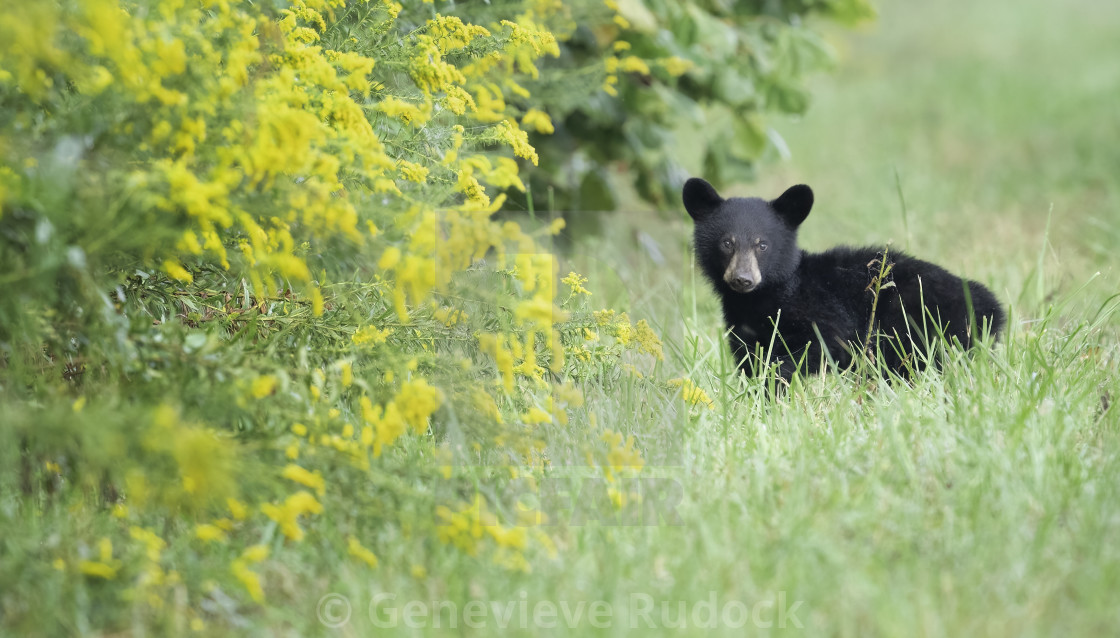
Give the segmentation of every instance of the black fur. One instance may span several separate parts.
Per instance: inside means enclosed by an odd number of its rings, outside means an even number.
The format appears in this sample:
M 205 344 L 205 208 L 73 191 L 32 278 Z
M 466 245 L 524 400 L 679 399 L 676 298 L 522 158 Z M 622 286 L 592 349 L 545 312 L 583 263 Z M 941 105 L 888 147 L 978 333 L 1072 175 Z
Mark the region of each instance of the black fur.
M 1005 324 L 1004 312 L 994 295 L 982 284 L 965 281 L 942 268 L 892 249 L 839 247 L 815 254 L 797 248 L 796 230 L 812 208 L 813 195 L 809 186 L 796 185 L 771 202 L 756 198 L 721 198 L 706 180 L 692 178 L 684 185 L 683 203 L 695 222 L 695 252 L 700 265 L 721 299 L 732 351 L 744 373 L 756 374 L 770 347 L 769 362 L 777 363 L 780 375 L 788 380 L 797 369 L 813 374 L 821 369 L 824 348 L 840 368 L 848 367 L 861 350 L 881 358 L 886 367 L 904 376 L 923 368 L 930 358 L 927 345 L 943 336 L 967 349 L 985 332 L 995 337 Z

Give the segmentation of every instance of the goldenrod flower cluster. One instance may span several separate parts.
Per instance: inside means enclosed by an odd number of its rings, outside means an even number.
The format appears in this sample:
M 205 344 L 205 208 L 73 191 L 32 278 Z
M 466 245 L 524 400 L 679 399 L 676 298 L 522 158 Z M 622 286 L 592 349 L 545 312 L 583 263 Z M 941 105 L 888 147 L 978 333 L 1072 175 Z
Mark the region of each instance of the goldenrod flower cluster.
M 679 388 L 681 394 L 681 398 L 687 403 L 694 406 L 703 406 L 710 410 L 714 408 L 714 403 L 708 394 L 692 380 L 687 378 L 676 378 L 668 381 L 669 388 Z
M 138 388 L 119 429 L 93 440 L 120 464 L 105 473 L 124 496 L 105 509 L 119 535 L 101 537 L 48 564 L 97 581 L 112 581 L 151 608 L 185 591 L 193 603 L 220 584 L 182 581 L 167 547 L 225 556 L 219 581 L 242 599 L 262 604 L 269 592 L 268 562 L 312 536 L 368 569 L 383 569 L 391 554 L 361 523 L 408 526 L 472 555 L 484 552 L 501 567 L 528 572 L 534 553 L 557 551 L 547 534 L 501 521 L 478 492 L 469 504 L 417 479 L 439 503 L 429 521 L 398 521 L 367 501 L 348 509 L 350 501 L 404 484 L 399 475 L 415 469 L 434 483 L 464 481 L 439 441 L 453 422 L 478 457 L 541 471 L 548 462 L 544 430 L 586 426 L 580 371 L 618 363 L 624 354 L 662 360 L 661 342 L 643 319 L 566 307 L 576 295 L 586 304 L 589 280 L 573 271 L 559 281 L 560 260 L 537 239 L 561 232 L 562 218 L 533 233 L 493 216 L 506 199 L 500 190 L 526 190 L 520 167 L 541 161 L 528 135 L 553 133 L 554 122 L 526 88 L 543 58 L 560 54 L 548 20 L 567 20 L 563 3 L 527 3 L 516 19 L 478 25 L 425 9 L 423 20 L 392 0 L 365 2 L 357 14 L 343 0 L 294 0 L 284 9 L 242 0 L 78 0 L 66 3 L 9 2 L 0 9 L 0 103 L 19 107 L 11 121 L 0 123 L 0 220 L 13 200 L 32 210 L 41 173 L 22 157 L 30 131 L 81 146 L 73 173 L 74 209 L 113 230 L 82 245 L 125 261 L 124 279 L 156 280 L 169 291 L 168 312 L 151 313 L 143 293 L 118 291 L 106 315 L 191 330 L 178 351 L 174 329 L 121 356 L 124 377 Z M 643 465 L 635 440 L 611 433 L 596 440 L 595 464 L 610 478 Z M 179 363 L 188 359 L 204 391 L 158 386 L 162 369 Z M 115 411 L 92 394 L 67 401 L 68 417 Z M 617 70 L 642 72 L 644 62 L 626 55 Z M 557 301 L 558 281 L 568 285 L 568 301 Z M 334 516 L 351 517 L 345 525 L 323 525 Z M 204 620 L 192 614 L 189 627 L 202 632 Z M 224 368 L 209 366 L 220 349 Z M 98 281 L 98 296 L 115 288 Z M 592 327 L 615 339 L 606 345 Z M 53 459 L 44 471 L 63 472 Z M 80 102 L 81 118 L 66 109 Z

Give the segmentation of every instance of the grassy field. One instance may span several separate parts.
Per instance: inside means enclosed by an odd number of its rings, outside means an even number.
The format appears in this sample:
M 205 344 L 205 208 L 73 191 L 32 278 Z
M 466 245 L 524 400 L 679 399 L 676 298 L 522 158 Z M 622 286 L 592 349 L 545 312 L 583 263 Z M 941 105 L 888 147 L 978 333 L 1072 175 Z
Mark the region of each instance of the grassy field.
M 646 372 L 604 365 L 581 379 L 588 423 L 541 422 L 550 462 L 530 468 L 459 464 L 444 475 L 433 455 L 471 440 L 449 409 L 439 414 L 439 436 L 402 436 L 374 474 L 329 464 L 327 445 L 305 445 L 301 463 L 324 470 L 321 515 L 306 515 L 298 543 L 261 518 L 231 524 L 230 542 L 204 542 L 190 516 L 143 520 L 155 533 L 116 518 L 138 495 L 105 496 L 114 486 L 98 477 L 56 492 L 66 468 L 48 468 L 45 490 L 26 488 L 19 443 L 0 448 L 0 635 L 110 635 L 188 634 L 193 635 L 520 635 L 1091 636 L 1120 634 L 1120 451 L 1117 251 L 1120 247 L 1120 113 L 1115 106 L 1120 79 L 1120 3 L 1034 0 L 977 3 L 952 0 L 942 3 L 885 2 L 880 20 L 859 33 L 836 32 L 839 70 L 819 80 L 807 116 L 774 122 L 789 158 L 775 150 L 759 181 L 729 189 L 729 194 L 776 196 L 792 183 L 810 183 L 818 201 L 800 236 L 804 249 L 885 242 L 989 285 L 1009 308 L 1009 329 L 994 349 L 951 355 L 943 370 L 890 386 L 848 374 L 802 378 L 778 398 L 736 374 L 722 334 L 717 300 L 691 263 L 691 224 L 682 209 L 610 214 L 602 235 L 577 241 L 569 254 L 572 269 L 589 277 L 593 308 L 613 308 L 649 322 L 662 338 L 665 357 L 654 377 L 693 379 L 709 398 L 691 406 Z M 210 337 L 167 320 L 168 329 L 142 351 L 167 349 L 166 368 L 133 373 L 138 380 L 193 371 L 225 380 L 199 386 L 241 397 L 263 361 L 305 358 L 304 342 L 279 330 L 265 348 L 213 328 Z M 239 462 L 259 470 L 285 450 L 268 443 L 292 438 L 280 407 L 304 405 L 270 386 L 242 414 Z M 468 534 L 489 541 L 478 525 L 427 536 L 437 505 L 477 498 L 498 510 L 507 550 L 470 555 Z M 144 424 L 153 416 L 130 402 L 166 386 L 123 378 L 91 385 L 84 419 Z M 2 418 L 51 436 L 87 402 L 62 394 L 20 403 Z M 320 330 L 308 321 L 301 330 L 344 334 L 371 318 L 366 297 L 358 295 Z M 223 404 L 185 385 L 174 398 L 214 423 L 224 423 Z M 85 432 L 77 448 L 104 458 L 127 448 L 109 432 Z M 603 472 L 633 462 L 621 441 L 603 446 L 606 430 L 633 437 L 645 466 L 605 480 Z M 359 537 L 371 548 L 342 555 L 331 540 Z M 74 557 L 114 572 L 107 577 L 74 570 Z M 291 492 L 260 480 L 254 491 L 278 500 Z M 235 457 L 206 447 L 196 465 Z M 257 604 L 248 598 L 246 581 L 264 585 Z M 623 457 L 590 460 L 592 448 Z
M 625 308 L 651 322 L 665 341 L 668 375 L 694 378 L 712 398 L 712 409 L 687 410 L 616 370 L 602 374 L 624 380 L 584 392 L 600 421 L 638 440 L 647 464 L 629 490 L 643 498 L 643 516 L 618 517 L 604 483 L 581 479 L 580 442 L 561 426 L 549 435 L 559 453 L 547 480 L 525 490 L 542 504 L 560 555 L 519 576 L 447 553 L 433 578 L 369 578 L 341 567 L 306 566 L 323 588 L 292 595 L 292 608 L 273 609 L 264 623 L 312 632 L 337 624 L 342 634 L 446 632 L 455 635 L 605 635 L 1018 636 L 1115 634 L 1120 624 L 1114 593 L 1120 585 L 1120 433 L 1114 254 L 1120 243 L 1120 187 L 1112 177 L 1120 171 L 1120 119 L 1115 108 L 1120 7 L 1106 3 L 887 3 L 879 22 L 860 35 L 837 35 L 840 72 L 820 81 L 812 110 L 803 120 L 778 123 L 792 157 L 764 169 L 762 179 L 732 192 L 775 196 L 793 182 L 812 184 L 819 201 L 802 232 L 802 246 L 812 250 L 838 243 L 890 243 L 989 284 L 1010 307 L 1009 330 L 999 345 L 907 385 L 864 385 L 852 376 L 810 378 L 778 402 L 737 378 L 723 343 L 717 302 L 692 265 L 688 247 L 692 227 L 682 212 L 615 214 L 604 235 L 575 246 L 574 269 L 590 276 L 602 307 Z M 383 556 L 384 574 L 407 574 L 414 555 Z
M 712 394 L 716 408 L 692 418 L 654 414 L 622 397 L 603 397 L 605 419 L 629 424 L 661 469 L 681 485 L 680 526 L 581 530 L 575 534 L 582 558 L 556 578 L 530 587 L 529 599 L 604 595 L 622 606 L 651 598 L 670 602 L 670 622 L 682 601 L 692 611 L 713 592 L 718 602 L 800 601 L 796 625 L 748 621 L 748 634 L 935 636 L 1116 635 L 1120 624 L 1114 593 L 1120 584 L 1120 465 L 1117 408 L 1116 250 L 1120 247 L 1120 145 L 1120 116 L 1115 107 L 1120 7 L 1104 2 L 885 3 L 880 21 L 861 35 L 837 37 L 842 68 L 820 82 L 808 116 L 778 125 L 792 156 L 732 193 L 774 197 L 791 183 L 809 183 L 818 202 L 800 234 L 803 247 L 815 251 L 837 243 L 887 242 L 989 284 L 1010 307 L 1010 330 L 995 350 L 927 375 L 912 386 L 863 386 L 855 378 L 817 377 L 775 404 L 735 381 L 720 338 L 718 306 L 689 261 L 690 225 L 682 212 L 666 224 L 617 218 L 611 234 L 587 247 L 579 266 L 615 283 L 619 300 L 653 322 L 673 352 L 668 365 L 681 367 Z M 668 263 L 657 267 L 635 238 L 642 231 L 657 241 Z M 631 620 L 624 619 L 604 635 L 627 634 Z M 702 612 L 683 633 L 701 634 Z M 723 634 L 740 635 L 721 620 Z

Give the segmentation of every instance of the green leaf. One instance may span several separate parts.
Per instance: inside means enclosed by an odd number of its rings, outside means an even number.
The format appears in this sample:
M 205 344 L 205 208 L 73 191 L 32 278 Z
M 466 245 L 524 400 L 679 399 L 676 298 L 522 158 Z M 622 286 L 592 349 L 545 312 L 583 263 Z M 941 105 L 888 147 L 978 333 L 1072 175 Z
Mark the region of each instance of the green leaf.
M 767 144 L 767 136 L 759 114 L 753 113 L 733 120 L 732 133 L 728 150 L 735 158 L 743 160 L 752 160 L 761 155 Z
M 585 210 L 600 211 L 613 210 L 617 204 L 614 191 L 608 180 L 600 173 L 596 171 L 585 173 L 579 187 L 578 207 Z

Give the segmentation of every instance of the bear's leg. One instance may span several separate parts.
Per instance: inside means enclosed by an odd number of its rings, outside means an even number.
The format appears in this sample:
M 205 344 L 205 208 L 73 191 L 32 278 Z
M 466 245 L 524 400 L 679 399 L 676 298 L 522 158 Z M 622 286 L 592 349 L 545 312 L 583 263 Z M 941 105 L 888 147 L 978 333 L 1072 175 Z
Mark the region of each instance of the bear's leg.
M 772 360 L 778 364 L 778 373 L 787 382 L 791 380 L 794 373 L 805 375 L 816 374 L 820 372 L 823 364 L 826 360 L 823 356 L 823 350 L 819 342 L 815 340 L 805 346 L 792 353 L 777 354 Z

